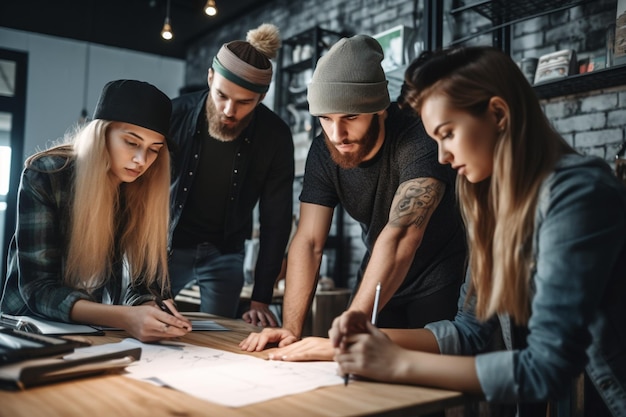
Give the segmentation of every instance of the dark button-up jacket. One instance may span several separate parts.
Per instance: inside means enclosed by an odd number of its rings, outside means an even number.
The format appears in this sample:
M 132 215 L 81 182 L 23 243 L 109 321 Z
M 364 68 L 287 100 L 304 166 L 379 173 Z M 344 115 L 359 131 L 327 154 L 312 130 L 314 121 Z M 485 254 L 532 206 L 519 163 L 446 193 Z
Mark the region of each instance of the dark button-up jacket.
M 267 303 L 271 301 L 273 286 L 280 270 L 291 227 L 293 207 L 294 151 L 292 135 L 286 123 L 264 105 L 260 103 L 254 111 L 254 116 L 250 126 L 244 133 L 236 154 L 231 177 L 223 179 L 230 182 L 230 195 L 224 227 L 223 243 L 219 249 L 224 253 L 242 252 L 246 239 L 251 237 L 253 221 L 252 215 L 255 205 L 259 203 L 260 244 L 258 258 L 255 270 L 255 283 L 252 300 Z M 170 241 L 181 216 L 198 167 L 202 134 L 199 130 L 200 122 L 204 116 L 208 90 L 181 96 L 173 101 L 172 123 L 170 137 L 175 144 L 173 159 L 173 176 L 171 191 L 171 210 Z M 211 190 L 206 190 L 207 198 L 211 198 Z

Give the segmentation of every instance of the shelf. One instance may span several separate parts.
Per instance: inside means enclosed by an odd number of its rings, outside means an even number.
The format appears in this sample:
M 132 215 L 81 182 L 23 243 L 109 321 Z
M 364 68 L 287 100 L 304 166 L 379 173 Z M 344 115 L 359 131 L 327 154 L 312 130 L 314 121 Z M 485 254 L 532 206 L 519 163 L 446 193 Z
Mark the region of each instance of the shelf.
M 538 98 L 543 99 L 575 94 L 614 87 L 626 85 L 626 64 L 623 64 L 582 74 L 576 74 L 562 78 L 542 82 L 532 85 Z M 397 89 L 398 91 L 403 81 L 404 73 L 406 66 L 404 66 L 386 74 L 389 84 L 390 91 Z
M 294 73 L 303 71 L 308 69 L 312 69 L 314 64 L 313 62 L 313 58 L 309 58 L 300 61 L 296 63 L 288 65 L 280 69 L 283 71 L 290 73 Z
M 315 26 L 282 41 L 283 45 L 279 57 L 276 75 L 275 107 L 279 115 L 289 124 L 293 131 L 307 130 L 305 125 L 316 126 L 316 118 L 308 113 L 307 88 L 317 61 L 330 46 L 346 34 Z M 315 134 L 315 130 L 311 128 L 310 135 L 311 141 Z M 305 126 L 293 126 L 294 123 L 299 124 L 304 124 Z
M 459 15 L 465 12 L 471 11 L 475 12 L 491 21 L 492 26 L 479 31 L 451 41 L 449 45 L 457 45 L 468 41 L 468 40 L 500 30 L 529 19 L 554 13 L 591 2 L 593 0 L 530 0 L 520 1 L 498 0 L 482 0 L 478 1 L 473 1 L 469 4 L 450 10 L 449 15 L 454 16 Z
M 295 46 L 305 44 L 313 44 L 316 35 L 315 30 L 319 30 L 318 35 L 318 42 L 320 43 L 319 47 L 324 48 L 330 47 L 330 45 L 325 42 L 323 38 L 325 36 L 329 36 L 339 38 L 346 36 L 346 33 L 333 31 L 331 30 L 314 27 L 314 28 L 307 30 L 300 33 L 284 40 L 281 42 L 285 45 Z
M 276 76 L 275 105 L 276 111 L 291 128 L 294 139 L 294 153 L 296 169 L 295 185 L 301 189 L 304 166 L 310 145 L 314 137 L 321 132 L 317 118 L 310 114 L 307 98 L 307 87 L 318 59 L 339 39 L 348 35 L 315 26 L 282 41 L 283 45 L 279 54 Z M 344 267 L 345 255 L 349 253 L 343 228 L 343 211 L 340 206 L 333 217 L 335 230 L 334 234 L 328 236 L 325 249 L 333 251 L 334 267 L 332 274 L 336 284 L 340 286 L 347 285 L 347 275 Z
M 287 91 L 287 96 L 289 99 L 289 103 L 284 105 L 286 107 L 292 105 L 297 108 L 307 110 L 308 108 L 307 93 L 306 88 L 304 91 L 295 93 Z
M 449 14 L 454 15 L 469 11 L 473 11 L 485 17 L 495 23 L 505 23 L 510 24 L 516 21 L 524 20 L 545 14 L 567 9 L 591 1 L 589 0 L 526 0 L 522 1 L 500 0 L 480 0 L 451 10 Z
M 560 79 L 548 81 L 536 84 L 533 87 L 539 99 L 543 99 L 581 93 L 618 86 L 626 85 L 626 64 L 582 74 L 576 74 Z
M 451 41 L 450 46 L 464 43 L 473 38 L 490 33 L 498 34 L 498 40 L 494 39 L 494 43 L 501 42 L 498 46 L 508 52 L 510 48 L 510 26 L 529 19 L 569 9 L 573 7 L 589 4 L 593 0 L 529 0 L 521 1 L 499 0 L 467 0 L 465 5 L 449 10 L 449 16 L 458 17 L 465 12 L 474 12 L 490 20 L 493 25 L 479 31 Z M 626 85 L 626 64 L 623 64 L 582 74 L 576 74 L 561 78 L 538 83 L 533 86 L 538 98 L 543 99 L 589 92 L 619 86 Z

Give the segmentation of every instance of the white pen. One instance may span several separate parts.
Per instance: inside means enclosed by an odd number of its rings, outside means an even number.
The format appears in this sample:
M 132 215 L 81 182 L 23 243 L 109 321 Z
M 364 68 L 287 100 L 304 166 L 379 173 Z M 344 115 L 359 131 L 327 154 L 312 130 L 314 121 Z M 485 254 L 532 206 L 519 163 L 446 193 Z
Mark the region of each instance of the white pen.
M 371 321 L 372 325 L 376 325 L 377 316 L 378 312 L 379 301 L 380 297 L 381 283 L 379 282 L 376 287 L 374 303 Z

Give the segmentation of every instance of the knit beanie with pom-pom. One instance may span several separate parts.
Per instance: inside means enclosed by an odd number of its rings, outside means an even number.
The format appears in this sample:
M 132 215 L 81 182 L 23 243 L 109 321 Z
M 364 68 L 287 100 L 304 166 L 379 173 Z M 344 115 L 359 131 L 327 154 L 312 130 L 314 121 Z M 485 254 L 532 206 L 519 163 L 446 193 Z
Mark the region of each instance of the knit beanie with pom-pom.
M 261 26 L 248 32 L 245 41 L 238 40 L 224 43 L 213 60 L 212 69 L 230 81 L 249 90 L 262 94 L 267 92 L 272 78 L 272 66 L 270 59 L 275 58 L 281 45 L 281 41 L 278 28 L 271 24 L 262 24 Z

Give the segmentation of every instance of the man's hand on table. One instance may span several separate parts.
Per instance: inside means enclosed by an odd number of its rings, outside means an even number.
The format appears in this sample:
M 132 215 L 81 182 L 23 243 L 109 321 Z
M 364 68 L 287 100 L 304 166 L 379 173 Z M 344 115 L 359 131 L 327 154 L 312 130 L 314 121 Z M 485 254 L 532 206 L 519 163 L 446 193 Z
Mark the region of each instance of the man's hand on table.
M 269 359 L 274 360 L 291 361 L 295 362 L 300 361 L 332 361 L 333 359 L 334 351 L 331 343 L 328 338 L 316 337 L 308 337 L 284 347 L 276 349 L 269 354 Z
M 255 333 L 251 333 L 247 338 L 240 342 L 239 347 L 243 350 L 250 352 L 257 352 L 261 351 L 270 343 L 277 343 L 279 347 L 284 347 L 297 341 L 299 339 L 290 331 L 283 328 L 264 328 L 261 332 Z
M 250 309 L 244 313 L 242 317 L 244 321 L 251 324 L 255 326 L 270 327 L 278 327 L 278 322 L 276 318 L 269 308 L 269 305 L 267 304 L 255 301 L 251 301 L 250 305 Z

